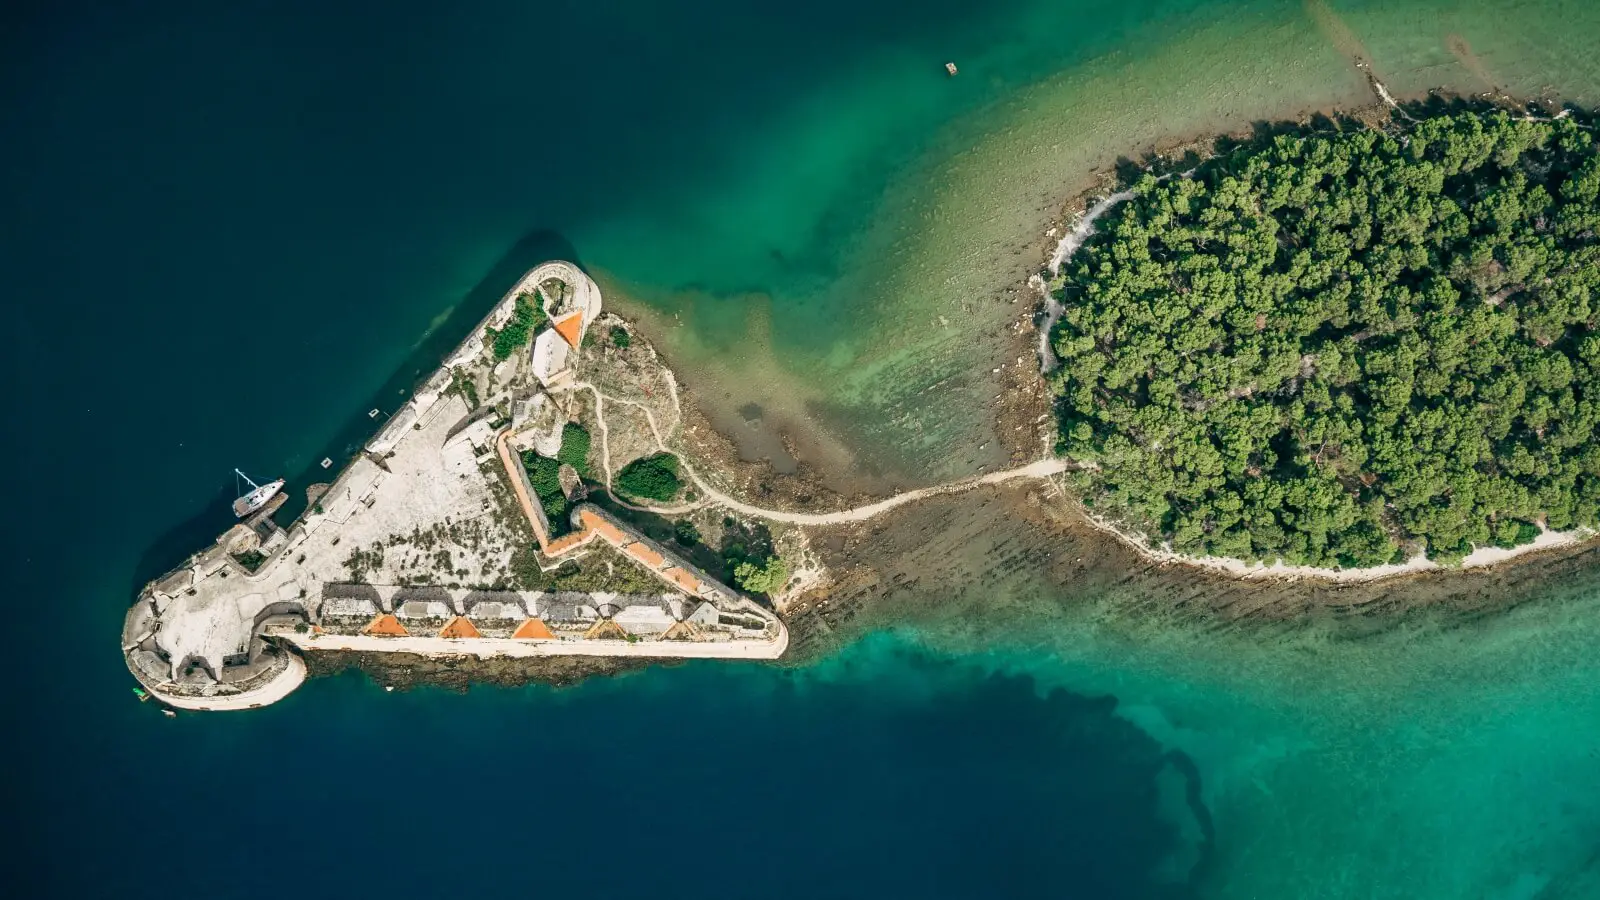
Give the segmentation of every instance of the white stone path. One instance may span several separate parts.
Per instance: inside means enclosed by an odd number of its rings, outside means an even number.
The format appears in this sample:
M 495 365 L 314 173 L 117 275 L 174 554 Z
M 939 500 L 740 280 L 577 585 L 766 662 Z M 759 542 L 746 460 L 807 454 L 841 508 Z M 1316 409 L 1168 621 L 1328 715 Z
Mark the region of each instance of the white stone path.
M 767 509 L 742 502 L 710 486 L 681 455 L 677 453 L 681 469 L 707 499 L 673 506 L 639 506 L 623 500 L 611 489 L 612 474 L 604 406 L 607 401 L 629 405 L 643 411 L 659 450 L 673 452 L 667 445 L 651 410 L 642 403 L 606 396 L 590 382 L 578 382 L 574 388 L 590 390 L 596 400 L 596 416 L 601 434 L 602 458 L 608 492 L 616 502 L 633 509 L 663 514 L 680 514 L 711 504 L 719 505 L 749 516 L 797 525 L 834 525 L 864 521 L 905 504 L 938 495 L 963 491 L 982 485 L 996 484 L 1020 478 L 1044 479 L 1068 470 L 1073 465 L 1064 459 L 1046 458 L 1018 468 L 990 473 L 900 493 L 880 501 L 846 510 L 824 513 L 806 513 Z M 675 408 L 680 404 L 676 388 L 670 377 L 667 381 Z

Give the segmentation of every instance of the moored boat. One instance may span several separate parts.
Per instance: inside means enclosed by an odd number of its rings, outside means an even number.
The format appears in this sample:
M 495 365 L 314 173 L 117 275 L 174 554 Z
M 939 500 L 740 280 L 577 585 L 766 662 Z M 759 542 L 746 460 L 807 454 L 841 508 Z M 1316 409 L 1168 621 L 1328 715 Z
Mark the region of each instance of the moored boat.
M 250 486 L 251 490 L 237 498 L 233 504 L 233 511 L 237 517 L 244 518 L 258 511 L 282 490 L 286 481 L 281 478 L 263 485 L 258 485 L 236 468 L 236 476 Z

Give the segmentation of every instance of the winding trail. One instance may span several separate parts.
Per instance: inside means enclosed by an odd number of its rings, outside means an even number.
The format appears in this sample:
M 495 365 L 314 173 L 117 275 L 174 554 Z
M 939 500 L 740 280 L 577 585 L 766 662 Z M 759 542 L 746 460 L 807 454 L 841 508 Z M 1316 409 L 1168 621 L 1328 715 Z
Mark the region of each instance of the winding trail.
M 746 514 L 775 521 L 804 525 L 831 525 L 864 521 L 907 503 L 938 495 L 959 492 L 983 485 L 996 484 L 1020 478 L 1045 478 L 1066 471 L 1070 466 L 1065 460 L 1046 458 L 1019 468 L 995 472 L 901 493 L 877 502 L 851 509 L 827 513 L 801 513 L 767 510 L 740 502 L 709 487 L 685 464 L 686 469 L 697 485 L 720 504 Z
M 651 410 L 640 402 L 605 396 L 592 382 L 577 382 L 574 389 L 591 391 L 596 401 L 596 419 L 600 429 L 602 457 L 608 496 L 629 509 L 660 514 L 682 514 L 713 503 L 749 516 L 796 525 L 838 525 L 864 521 L 905 504 L 934 496 L 964 491 L 978 486 L 996 484 L 1021 478 L 1047 478 L 1073 468 L 1067 460 L 1047 457 L 1018 468 L 994 472 L 900 493 L 868 505 L 827 513 L 805 513 L 766 509 L 742 502 L 714 488 L 678 453 L 680 467 L 706 499 L 673 506 L 641 506 L 622 500 L 613 490 L 607 426 L 604 411 L 605 402 L 611 402 L 633 406 L 643 411 L 659 451 L 674 452 L 667 444 Z M 674 407 L 681 409 L 675 385 L 667 379 Z

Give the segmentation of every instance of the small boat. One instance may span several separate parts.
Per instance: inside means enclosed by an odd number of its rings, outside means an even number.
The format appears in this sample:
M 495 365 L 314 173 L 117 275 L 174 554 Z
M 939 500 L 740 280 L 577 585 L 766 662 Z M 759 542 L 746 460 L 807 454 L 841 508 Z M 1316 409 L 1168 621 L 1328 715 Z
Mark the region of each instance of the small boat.
M 954 76 L 958 74 L 957 66 L 952 62 L 947 62 L 945 64 L 945 68 L 949 76 Z
M 249 486 L 251 490 L 237 498 L 232 505 L 236 517 L 244 518 L 263 508 L 267 503 L 281 491 L 286 482 L 282 478 L 264 485 L 258 485 L 236 468 L 236 476 Z
M 176 718 L 176 712 L 170 709 L 164 709 L 163 712 L 164 715 L 169 718 Z
M 140 702 L 145 702 L 149 700 L 149 695 L 142 689 L 138 687 L 134 687 L 132 690 L 134 694 L 138 698 Z

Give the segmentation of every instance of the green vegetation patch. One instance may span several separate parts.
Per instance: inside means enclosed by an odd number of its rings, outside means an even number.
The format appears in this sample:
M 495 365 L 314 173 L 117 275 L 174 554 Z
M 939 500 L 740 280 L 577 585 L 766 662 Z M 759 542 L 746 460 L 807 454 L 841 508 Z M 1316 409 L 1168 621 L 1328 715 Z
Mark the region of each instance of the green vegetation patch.
M 724 574 L 735 584 L 749 592 L 770 594 L 782 588 L 789 578 L 788 565 L 777 555 L 770 530 L 762 523 L 746 524 L 731 518 L 723 518 L 722 558 Z
M 541 456 L 532 451 L 525 451 L 522 455 L 522 460 L 532 486 L 549 521 L 552 537 L 572 531 L 568 516 L 570 505 L 561 487 L 559 477 L 560 460 Z
M 679 477 L 679 460 L 671 453 L 659 453 L 652 456 L 636 460 L 628 464 L 616 477 L 613 487 L 628 496 L 661 501 L 670 501 L 677 497 L 682 487 Z
M 449 390 L 459 394 L 469 406 L 469 410 L 475 410 L 480 406 L 480 402 L 475 381 L 458 368 L 451 369 L 452 384 Z
M 780 558 L 772 555 L 764 563 L 742 562 L 734 569 L 734 579 L 739 586 L 752 593 L 772 594 L 784 587 L 789 577 L 788 565 Z
M 1526 543 L 1542 516 L 1553 529 L 1596 524 L 1600 501 L 1600 448 L 1595 445 L 1600 358 L 1600 163 L 1591 134 L 1569 120 L 1534 121 L 1465 113 L 1424 120 L 1402 136 L 1367 130 L 1288 137 L 1211 161 L 1190 179 L 1145 179 L 1070 262 L 1059 296 L 1066 311 L 1050 338 L 1063 364 L 1051 377 L 1059 399 L 1061 451 L 1100 467 L 1076 475 L 1087 504 L 1118 514 L 1187 553 L 1364 567 L 1404 557 L 1404 546 L 1423 540 L 1434 557 L 1457 558 L 1475 545 Z
M 557 455 L 558 462 L 570 465 L 581 477 L 590 477 L 588 459 L 591 443 L 590 433 L 580 425 L 569 422 L 563 427 L 562 442 Z
M 233 558 L 249 573 L 254 573 L 263 565 L 267 557 L 258 550 L 250 550 L 233 554 Z
M 512 316 L 502 329 L 487 328 L 486 333 L 496 360 L 508 359 L 518 348 L 527 346 L 532 338 L 546 323 L 547 317 L 542 306 L 531 294 L 521 294 L 516 299 Z
M 621 326 L 613 326 L 608 333 L 612 344 L 619 349 L 628 349 L 631 345 L 631 335 L 627 329 Z
M 692 547 L 701 543 L 702 535 L 694 522 L 688 519 L 682 519 L 674 522 L 673 540 L 680 545 L 686 547 Z

